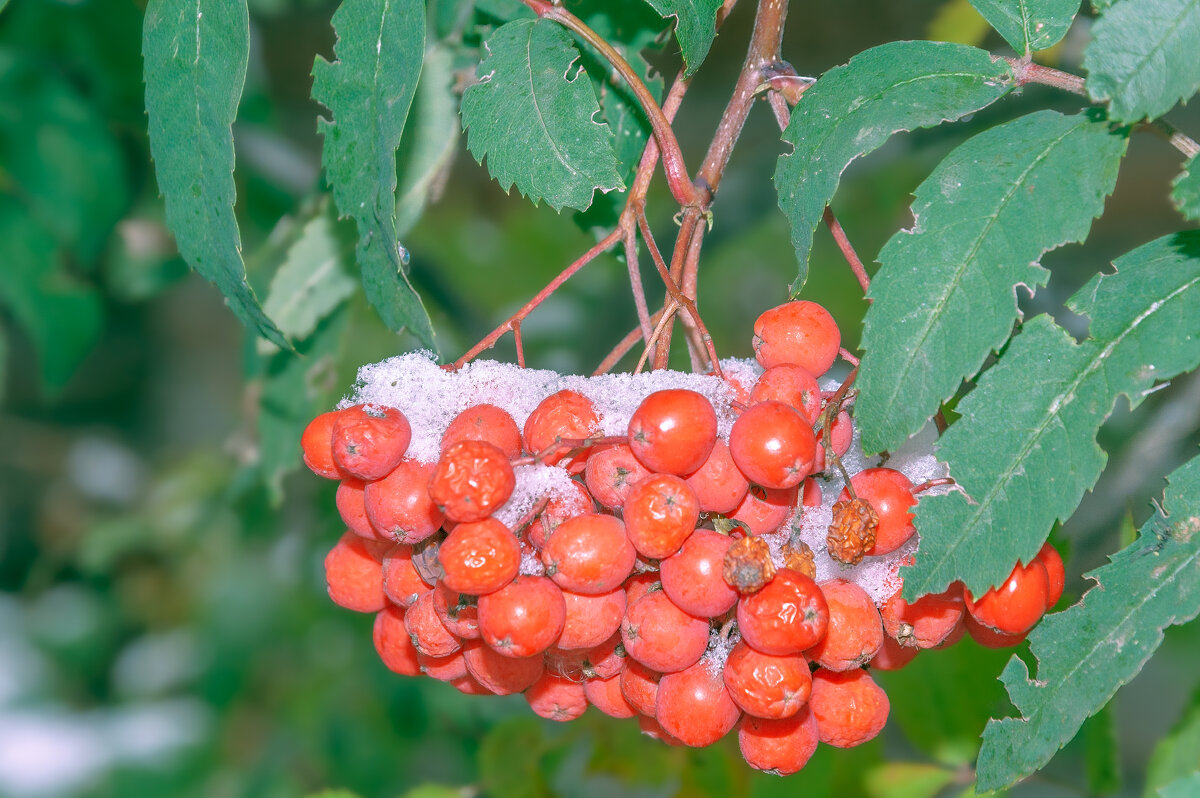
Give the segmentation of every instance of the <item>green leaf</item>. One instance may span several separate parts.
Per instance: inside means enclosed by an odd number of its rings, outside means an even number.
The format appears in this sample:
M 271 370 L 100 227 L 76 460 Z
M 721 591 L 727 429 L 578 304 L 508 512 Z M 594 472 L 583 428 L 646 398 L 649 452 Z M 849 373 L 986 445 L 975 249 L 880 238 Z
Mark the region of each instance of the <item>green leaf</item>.
M 264 308 L 285 335 L 301 341 L 312 333 L 317 324 L 354 292 L 356 284 L 343 270 L 344 245 L 335 232 L 334 220 L 323 210 L 304 225 L 299 237 L 288 250 L 285 260 L 273 277 Z
M 1072 23 L 1080 5 L 1080 0 L 971 0 L 972 4 L 999 33 L 1018 54 L 1023 55 L 1051 47 L 1062 39 Z
M 403 794 L 403 798 L 462 798 L 464 792 L 457 788 L 441 785 L 428 784 L 416 787 Z
M 791 237 L 799 264 L 799 274 L 791 286 L 791 295 L 797 295 L 807 278 L 808 262 L 814 231 L 838 186 L 840 176 L 852 161 L 884 144 L 893 133 L 938 125 L 977 111 L 1005 95 L 1013 86 L 1013 76 L 1007 63 L 979 49 L 957 44 L 918 41 L 886 43 L 857 55 L 847 64 L 828 71 L 804 93 L 803 100 L 794 109 L 782 140 L 792 145 L 793 152 L 779 157 L 774 178 L 780 206 L 791 225 Z
M 322 162 L 341 216 L 355 219 L 360 235 L 356 255 L 368 299 L 392 331 L 408 328 L 426 348 L 435 348 L 433 326 L 405 271 L 404 257 L 397 240 L 396 211 L 397 168 L 396 158 L 420 75 L 425 49 L 425 12 L 423 0 L 345 0 L 332 17 L 338 39 L 334 49 L 337 60 L 331 63 L 318 56 L 313 67 L 313 97 L 331 111 L 332 121 L 321 119 L 317 128 L 324 137 Z
M 945 787 L 954 781 L 955 773 L 940 766 L 913 762 L 888 762 L 872 769 L 866 776 L 866 787 L 868 798 L 933 798 Z
M 1045 252 L 1087 236 L 1093 218 L 1101 214 L 1105 196 L 1112 190 L 1127 138 L 1085 114 L 1065 116 L 1053 111 L 1040 111 L 985 131 L 955 149 L 915 192 L 913 228 L 895 234 L 879 253 L 880 267 L 867 294 L 873 301 L 864 321 L 862 366 L 856 383 L 863 447 L 871 451 L 894 449 L 916 432 L 1009 335 L 1018 316 L 1016 285 L 1043 285 L 1049 273 L 1037 263 Z
M 675 33 L 685 64 L 685 74 L 689 76 L 694 74 L 706 56 L 716 35 L 716 14 L 723 4 L 723 0 L 646 0 L 664 18 L 673 16 L 676 20 Z
M 1065 611 L 1047 616 L 1029 636 L 1032 652 L 1038 661 L 1036 681 L 1031 681 L 1026 664 L 1015 656 L 1000 676 L 1022 717 L 991 721 L 985 729 L 977 770 L 978 787 L 985 790 L 1003 787 L 1042 767 L 1078 730 L 1084 719 L 1106 704 L 1118 688 L 1136 675 L 1162 641 L 1164 627 L 1188 622 L 1200 612 L 1200 476 L 1200 457 L 1196 457 L 1169 476 L 1164 508 L 1142 527 L 1138 542 L 1111 557 L 1111 562 L 1087 575 L 1098 583 L 1079 603 Z
M 1187 101 L 1200 87 L 1200 58 L 1196 58 L 1196 45 L 1200 38 L 1200 0 L 1120 0 L 1107 9 L 1092 27 L 1092 39 L 1084 53 L 1083 65 L 1088 74 L 1087 90 L 1096 102 L 1109 102 L 1109 113 L 1113 119 L 1130 122 L 1161 116 L 1181 100 Z
M 1082 724 L 1081 734 L 1084 748 L 1084 762 L 1089 794 L 1094 795 L 1110 795 L 1119 793 L 1122 786 L 1120 767 L 1120 751 L 1117 733 L 1117 720 L 1112 705 L 1108 704 Z
M 399 182 L 396 221 L 396 233 L 399 238 L 411 231 L 429 202 L 434 200 L 453 162 L 459 138 L 458 103 L 453 91 L 454 72 L 452 55 L 446 47 L 434 45 L 426 52 L 423 72 L 424 78 L 418 85 L 412 112 L 413 124 L 409 125 L 402 140 L 399 156 Z
M 348 790 L 340 789 L 330 789 L 307 795 L 307 798 L 359 798 L 358 794 Z
M 1195 772 L 1185 777 L 1183 777 L 1160 789 L 1159 794 L 1162 798 L 1193 798 L 1200 793 L 1200 772 Z
M 1144 798 L 1155 798 L 1159 793 L 1159 789 L 1195 771 L 1200 764 L 1200 691 L 1193 693 L 1191 700 L 1182 717 L 1169 734 L 1158 742 L 1148 760 Z
M 70 275 L 63 266 L 63 255 L 53 234 L 43 228 L 11 197 L 0 194 L 0 261 L 4 275 L 0 282 L 0 303 L 6 307 L 29 338 L 38 356 L 43 387 L 53 394 L 61 389 L 75 372 L 79 364 L 92 348 L 102 328 L 103 306 L 98 292 Z
M 263 311 L 247 279 L 241 252 L 241 241 L 233 207 L 235 198 L 232 127 L 246 74 L 249 45 L 248 13 L 245 0 L 150 0 L 144 18 L 143 47 L 149 139 L 161 193 L 165 197 L 167 221 L 183 258 L 200 274 L 217 285 L 238 318 L 280 347 L 288 347 L 287 341 Z
M 541 762 L 549 747 L 540 722 L 533 718 L 517 717 L 493 727 L 485 736 L 479 749 L 479 767 L 481 787 L 487 795 L 508 798 L 549 798 L 550 792 Z
M 470 150 L 480 163 L 486 156 L 488 170 L 506 191 L 515 184 L 520 192 L 537 204 L 543 199 L 557 211 L 567 206 L 584 211 L 591 203 L 594 190 L 623 189 L 611 129 L 592 120 L 600 110 L 591 84 L 576 63 L 580 56 L 568 34 L 553 21 L 520 19 L 501 25 L 486 43 L 488 55 L 478 68 L 479 81 L 464 92 L 461 112 Z
M 1106 459 L 1094 436 L 1121 393 L 1136 407 L 1158 382 L 1200 366 L 1200 231 L 1186 231 L 1153 241 L 1115 260 L 1116 273 L 1096 276 L 1067 303 L 1072 310 L 1091 319 L 1090 336 L 1080 344 L 1045 315 L 1033 318 L 957 407 L 962 416 L 940 439 L 938 456 L 948 464 L 962 491 L 922 498 L 915 509 L 916 525 L 921 537 L 920 556 L 913 567 L 902 569 L 906 597 L 939 592 L 959 578 L 977 595 L 1006 579 L 1016 561 L 1028 561 L 1039 549 L 1054 521 L 1068 517 L 1100 474 Z
M 1192 157 L 1185 166 L 1184 171 L 1173 181 L 1172 200 L 1175 206 L 1184 217 L 1193 221 L 1200 221 L 1200 155 Z

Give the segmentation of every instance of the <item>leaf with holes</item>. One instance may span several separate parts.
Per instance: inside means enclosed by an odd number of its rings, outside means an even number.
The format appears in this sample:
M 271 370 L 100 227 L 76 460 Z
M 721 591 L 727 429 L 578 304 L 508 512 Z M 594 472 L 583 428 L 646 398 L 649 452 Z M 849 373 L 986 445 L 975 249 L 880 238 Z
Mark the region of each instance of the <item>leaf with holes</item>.
M 921 535 L 920 555 L 914 566 L 902 570 L 906 597 L 939 592 L 958 579 L 977 595 L 1006 578 L 1017 560 L 1026 562 L 1037 553 L 1055 520 L 1067 518 L 1102 471 L 1106 458 L 1094 436 L 1122 393 L 1135 408 L 1157 383 L 1200 366 L 1200 231 L 1187 231 L 1157 239 L 1115 260 L 1115 274 L 1098 275 L 1067 303 L 1074 312 L 1090 318 L 1090 336 L 1079 344 L 1047 316 L 1032 318 L 956 409 L 962 416 L 941 438 L 938 451 L 963 491 L 922 498 L 916 508 L 916 526 Z
M 706 56 L 716 35 L 716 14 L 723 4 L 723 0 L 646 0 L 662 17 L 675 17 L 675 34 L 686 66 L 685 73 L 690 76 L 696 71 Z
M 1170 475 L 1163 508 L 1143 526 L 1137 541 L 1111 558 L 1111 562 L 1087 575 L 1097 583 L 1076 606 L 1046 617 L 1029 636 L 1031 651 L 1037 661 L 1037 681 L 1032 681 L 1026 664 L 1014 655 L 1001 676 L 1021 717 L 990 721 L 984 732 L 977 768 L 978 787 L 983 790 L 1002 788 L 1039 769 L 1076 734 L 1084 720 L 1104 706 L 1121 686 L 1134 677 L 1161 643 L 1165 627 L 1185 623 L 1200 614 L 1200 457 L 1196 457 Z
M 1070 116 L 1043 110 L 983 132 L 956 148 L 915 192 L 913 229 L 896 233 L 879 253 L 880 266 L 867 295 L 874 301 L 865 318 L 862 364 L 856 384 L 863 445 L 868 451 L 892 450 L 923 426 L 943 401 L 957 392 L 963 379 L 976 373 L 990 353 L 1007 339 L 1018 316 L 1015 285 L 1042 285 L 1049 273 L 1037 263 L 1045 252 L 1067 243 L 1084 239 L 1114 185 L 1127 137 L 1085 114 Z
M 426 347 L 435 348 L 432 325 L 418 295 L 408 281 L 396 231 L 396 151 L 400 145 L 421 71 L 424 51 L 425 11 L 422 0 L 346 0 L 332 16 L 338 39 L 334 49 L 337 60 L 331 63 L 318 56 L 314 65 L 313 97 L 332 112 L 332 121 L 322 119 L 317 126 L 324 139 L 322 162 L 340 213 L 355 220 L 360 234 L 356 255 L 368 299 L 392 330 L 409 329 Z
M 1051 47 L 1062 39 L 1072 23 L 1080 5 L 1080 0 L 970 0 L 972 4 L 1020 56 Z
M 166 201 L 166 218 L 183 258 L 201 275 L 215 283 L 238 318 L 277 345 L 286 348 L 288 342 L 263 311 L 247 279 L 235 214 L 234 155 L 232 129 L 246 74 L 249 46 L 248 12 L 245 0 L 151 0 L 146 9 L 143 31 L 144 80 L 149 139 L 160 191 Z
M 774 177 L 780 207 L 788 219 L 799 265 L 798 275 L 790 288 L 794 297 L 807 279 L 808 262 L 814 231 L 838 186 L 841 175 L 853 160 L 880 147 L 896 132 L 934 126 L 977 111 L 1005 95 L 1013 86 L 1013 76 L 1007 63 L 977 48 L 955 44 L 918 41 L 890 43 L 873 48 L 854 57 L 848 64 L 828 71 L 804 93 L 802 101 L 794 108 L 783 138 L 794 150 L 779 158 Z

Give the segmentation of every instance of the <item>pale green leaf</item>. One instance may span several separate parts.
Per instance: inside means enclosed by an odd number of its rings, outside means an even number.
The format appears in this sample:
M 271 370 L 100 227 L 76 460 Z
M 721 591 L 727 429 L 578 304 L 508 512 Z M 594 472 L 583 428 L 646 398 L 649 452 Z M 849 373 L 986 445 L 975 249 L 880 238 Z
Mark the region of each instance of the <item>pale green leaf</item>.
M 716 14 L 723 4 L 723 0 L 646 0 L 662 17 L 676 17 L 675 32 L 685 64 L 685 73 L 690 76 L 696 71 L 706 56 L 716 35 Z
M 1048 48 L 1059 42 L 1067 32 L 1080 6 L 1080 0 L 971 0 L 972 3 L 1018 54 L 1023 55 Z
M 1032 654 L 1037 658 L 1037 680 L 1032 681 L 1026 663 L 1014 656 L 1001 676 L 1021 717 L 992 720 L 985 729 L 977 769 L 977 783 L 982 790 L 1004 787 L 1042 767 L 1077 732 L 1085 718 L 1097 712 L 1119 688 L 1137 674 L 1162 641 L 1164 628 L 1187 622 L 1200 612 L 1200 479 L 1200 456 L 1170 474 L 1163 509 L 1143 526 L 1137 542 L 1113 556 L 1110 563 L 1087 575 L 1098 583 L 1074 607 L 1046 617 L 1029 636 Z
M 1172 200 L 1175 206 L 1184 217 L 1193 221 L 1200 221 L 1200 155 L 1192 157 L 1187 163 L 1183 172 L 1173 181 Z
M 958 44 L 914 41 L 887 43 L 856 55 L 849 63 L 826 73 L 807 90 L 793 111 L 783 138 L 794 151 L 779 158 L 774 178 L 780 206 L 789 221 L 800 270 L 790 289 L 796 296 L 806 279 L 814 231 L 838 186 L 841 174 L 853 160 L 880 147 L 895 133 L 955 120 L 995 102 L 1014 86 L 1009 65 L 980 49 Z
M 418 295 L 409 283 L 396 228 L 397 153 L 420 76 L 425 48 L 425 9 L 422 0 L 344 0 L 332 19 L 338 38 L 334 49 L 337 60 L 331 63 L 318 56 L 313 69 L 313 97 L 331 111 L 332 121 L 322 119 L 317 126 L 324 139 L 322 162 L 341 215 L 355 219 L 360 235 L 356 255 L 368 299 L 392 330 L 409 329 L 426 347 L 435 348 L 432 325 Z
M 1200 794 L 1200 772 L 1195 772 L 1183 777 L 1160 789 L 1159 794 L 1162 798 L 1194 798 Z
M 1158 798 L 1159 789 L 1194 772 L 1200 765 L 1200 691 L 1192 695 L 1189 706 L 1171 732 L 1157 743 L 1147 764 L 1144 798 Z
M 193 269 L 217 285 L 238 318 L 280 347 L 288 347 L 287 341 L 263 311 L 246 277 L 235 210 L 233 125 L 246 76 L 249 45 L 248 13 L 245 0 L 149 0 L 142 30 L 149 140 L 160 190 L 165 200 L 167 224 L 174 235 L 181 255 Z
M 1090 97 L 1099 102 L 1109 102 L 1109 115 L 1116 120 L 1131 122 L 1161 116 L 1181 100 L 1186 101 L 1200 88 L 1200 60 L 1197 56 L 1197 44 L 1200 40 L 1200 0 L 1120 0 L 1105 11 L 1092 27 L 1092 39 L 1084 53 L 1083 65 L 1088 74 L 1087 87 Z
M 468 147 L 479 162 L 487 159 L 487 169 L 506 191 L 514 184 L 521 193 L 536 203 L 544 200 L 558 211 L 565 205 L 582 211 L 590 205 L 595 188 L 604 191 L 623 188 L 610 127 L 592 120 L 600 111 L 592 86 L 576 62 L 580 56 L 568 34 L 553 21 L 520 19 L 502 25 L 486 42 L 487 56 L 478 68 L 479 82 L 466 89 L 462 103 L 463 124 L 468 133 Z
M 896 233 L 879 253 L 880 266 L 867 295 L 874 301 L 864 320 L 862 364 L 857 381 L 857 411 L 864 448 L 873 451 L 897 448 L 909 435 L 914 434 L 1009 335 L 1018 316 L 1016 285 L 1043 285 L 1049 273 L 1037 263 L 1045 252 L 1070 242 L 1083 240 L 1113 187 L 1127 138 L 1085 114 L 1065 116 L 1053 111 L 1040 111 L 980 133 L 953 151 L 915 192 L 913 229 Z
M 424 78 L 418 86 L 413 106 L 412 121 L 403 137 L 399 154 L 399 182 L 396 221 L 396 233 L 399 238 L 409 233 L 424 211 L 427 204 L 434 199 L 447 175 L 456 154 L 459 135 L 458 102 L 452 90 L 454 72 L 451 54 L 448 49 L 439 45 L 432 45 L 425 55 Z
M 8 4 L 9 0 L 0 0 L 0 12 L 2 12 Z
M 1121 393 L 1136 407 L 1158 382 L 1200 366 L 1200 231 L 1187 231 L 1158 239 L 1115 260 L 1116 273 L 1096 276 L 1067 303 L 1074 312 L 1091 319 L 1090 336 L 1080 344 L 1044 314 L 1027 322 L 996 363 L 956 407 L 961 417 L 941 438 L 937 456 L 945 460 L 963 492 L 924 497 L 916 506 L 916 525 L 921 535 L 921 551 L 914 567 L 902 569 L 907 596 L 938 592 L 960 578 L 976 595 L 1006 579 L 1016 561 L 1028 561 L 1039 549 L 1055 520 L 1067 518 L 1102 471 L 1106 458 L 1094 437 Z
M 463 798 L 464 792 L 459 789 L 442 785 L 428 784 L 416 787 L 403 794 L 402 798 Z
M 874 768 L 866 774 L 865 784 L 867 797 L 872 798 L 933 798 L 955 779 L 955 772 L 936 765 L 913 762 L 888 762 Z

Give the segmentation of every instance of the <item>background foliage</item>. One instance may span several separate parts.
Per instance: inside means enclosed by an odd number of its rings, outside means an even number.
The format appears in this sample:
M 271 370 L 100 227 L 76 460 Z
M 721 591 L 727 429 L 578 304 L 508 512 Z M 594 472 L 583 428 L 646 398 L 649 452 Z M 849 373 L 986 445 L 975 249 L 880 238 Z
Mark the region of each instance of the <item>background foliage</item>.
M 882 678 L 894 708 L 883 737 L 856 751 L 822 749 L 801 775 L 784 781 L 749 772 L 729 745 L 701 751 L 667 749 L 594 714 L 563 727 L 531 717 L 522 699 L 470 700 L 443 686 L 395 678 L 375 658 L 367 619 L 338 610 L 325 598 L 320 559 L 339 533 L 331 487 L 297 471 L 297 430 L 349 388 L 356 365 L 434 340 L 444 356 L 458 356 L 594 241 L 592 228 L 612 222 L 616 198 L 602 194 L 585 214 L 513 177 L 517 190 L 546 197 L 540 208 L 503 192 L 472 159 L 442 87 L 462 85 L 476 68 L 442 43 L 459 35 L 478 46 L 521 7 L 506 2 L 432 2 L 421 83 L 331 87 L 338 69 L 360 71 L 381 53 L 420 53 L 411 28 L 383 31 L 408 46 L 373 53 L 326 0 L 251 0 L 244 16 L 231 1 L 204 0 L 204 23 L 160 16 L 168 2 L 19 0 L 0 2 L 0 357 L 4 369 L 0 469 L 0 795 L 292 796 L 339 788 L 365 795 L 524 795 L 783 796 L 804 792 L 877 798 L 969 794 L 984 724 L 1013 712 L 998 674 L 1025 699 L 1035 690 L 1016 661 L 965 642 Z M 1026 125 L 1085 158 L 1077 206 L 1016 199 L 1047 228 L 1013 232 L 1029 262 L 1046 249 L 1035 297 L 1018 291 L 1018 307 L 1031 321 L 1006 355 L 1048 348 L 1071 352 L 1086 377 L 1092 343 L 1121 337 L 1097 324 L 1104 294 L 1087 283 L 1099 265 L 1188 225 L 1167 197 L 1196 219 L 1198 169 L 1153 135 L 1130 136 L 1118 177 L 1088 154 L 1120 159 L 1127 141 L 1080 113 L 1084 100 L 1031 84 L 997 105 L 967 92 L 891 128 L 914 131 L 827 156 L 847 165 L 834 206 L 864 258 L 887 262 L 914 210 L 940 212 L 931 190 L 959 160 L 1010 165 L 981 131 Z M 698 297 L 721 355 L 748 356 L 754 316 L 787 298 L 802 247 L 807 297 L 826 303 L 856 347 L 867 303 L 824 232 L 801 242 L 778 209 L 770 179 L 785 148 L 766 108 L 756 108 L 722 185 Z M 1148 502 L 1200 442 L 1200 379 L 1194 373 L 1145 396 L 1143 384 L 1080 380 L 1088 402 L 1071 425 L 1070 456 L 1096 461 L 1091 441 L 1104 411 L 1117 409 L 1098 434 L 1109 467 L 1053 538 L 1067 548 L 1068 592 L 1077 598 L 1090 584 L 1079 577 L 1142 534 L 1127 558 L 1164 531 Z M 1169 625 L 1159 652 L 1040 774 L 1010 791 L 1022 795 L 1189 795 L 1200 760 L 1196 628 Z M 967 2 L 856 2 L 793 7 L 783 51 L 802 74 L 821 74 L 867 49 L 899 39 L 939 39 L 952 45 L 888 45 L 960 51 L 1046 48 L 1039 61 L 1102 76 L 1121 68 L 1084 57 L 1089 38 L 1117 37 L 1129 0 L 1093 28 L 1088 8 L 1068 31 L 1059 2 L 1020 4 L 1052 21 L 1035 34 L 1000 1 L 975 4 L 997 32 Z M 715 40 L 681 23 L 716 3 L 628 2 L 618 6 L 632 53 L 654 43 L 667 18 L 681 13 L 680 44 L 660 40 L 634 68 L 673 74 L 685 56 L 698 81 L 676 125 L 684 152 L 698 161 L 743 55 L 752 9 L 739 7 Z M 522 326 L 530 363 L 566 371 L 588 371 L 635 322 L 623 263 L 606 256 L 575 278 Z M 1179 65 L 1168 82 L 1127 91 L 1098 80 L 1088 88 L 1123 121 L 1162 111 L 1196 90 L 1195 32 L 1185 26 L 1158 41 L 1158 28 L 1112 46 L 1137 62 L 1141 45 Z M 168 67 L 183 45 L 230 47 L 220 64 L 246 64 L 240 103 L 229 70 L 178 75 L 186 97 L 146 97 L 143 74 Z M 626 96 L 603 83 L 599 110 L 614 131 L 615 162 L 628 164 L 648 134 Z M 185 266 L 195 236 L 222 243 L 218 259 L 200 268 L 271 341 L 247 333 L 215 288 Z M 1011 404 L 1014 383 L 998 374 L 958 407 L 965 429 L 980 406 Z M 1153 0 L 1126 23 L 1196 17 L 1195 2 Z M 1147 304 L 1171 278 L 1168 253 L 1142 250 Z M 1168 347 L 1180 372 L 1195 367 L 1194 341 L 1174 341 L 1171 325 L 1137 343 Z M 413 104 L 402 131 L 373 126 L 374 102 Z M 1139 608 L 1147 635 L 1178 620 L 1168 598 Z M 187 110 L 193 125 L 180 128 L 144 113 L 147 100 Z M 655 229 L 673 230 L 665 189 L 651 194 Z M 1188 500 L 1191 472 L 1174 477 L 1164 508 Z M 1195 104 L 1167 116 L 1194 136 L 1200 125 Z M 1052 655 L 1061 642 L 1048 628 L 1035 635 L 1033 653 Z M 358 176 L 348 197 L 375 196 L 374 205 L 358 212 L 336 189 Z M 603 2 L 568 4 L 600 28 Z M 396 230 L 407 251 L 379 246 Z M 615 170 L 592 185 L 629 182 Z M 931 72 L 935 55 L 906 59 Z M 803 211 L 811 233 L 820 207 Z M 151 133 L 176 155 L 150 148 Z M 986 732 L 1009 737 L 1010 720 Z M 396 274 L 407 257 L 409 288 Z M 1090 219 L 1105 214 L 1082 246 Z

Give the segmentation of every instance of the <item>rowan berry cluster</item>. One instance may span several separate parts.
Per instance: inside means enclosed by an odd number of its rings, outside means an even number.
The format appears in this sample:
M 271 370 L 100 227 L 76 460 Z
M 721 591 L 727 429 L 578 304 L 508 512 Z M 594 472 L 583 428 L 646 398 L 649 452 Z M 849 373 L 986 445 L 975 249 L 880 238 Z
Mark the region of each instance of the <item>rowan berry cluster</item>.
M 885 725 L 890 702 L 870 671 L 902 667 L 921 649 L 948 645 L 968 632 L 986 645 L 1015 645 L 1062 592 L 1063 564 L 1050 547 L 1001 587 L 976 598 L 958 588 L 908 604 L 900 596 L 899 567 L 917 551 L 911 508 L 924 490 L 945 490 L 950 481 L 920 440 L 879 467 L 864 457 L 855 440 L 850 381 L 820 380 L 840 355 L 840 333 L 828 311 L 814 303 L 797 300 L 765 312 L 754 325 L 755 361 L 722 361 L 722 377 L 668 372 L 583 378 L 483 361 L 449 372 L 419 352 L 363 368 L 353 399 L 311 421 L 302 438 L 305 463 L 320 476 L 340 480 L 336 505 L 348 529 L 324 561 L 330 596 L 342 607 L 375 614 L 374 643 L 385 664 L 398 674 L 431 676 L 469 694 L 523 694 L 537 715 L 556 720 L 573 720 L 591 704 L 606 715 L 637 719 L 644 732 L 673 745 L 708 746 L 736 728 L 743 757 L 755 768 L 787 775 L 803 767 L 819 743 L 848 748 L 873 739 Z

